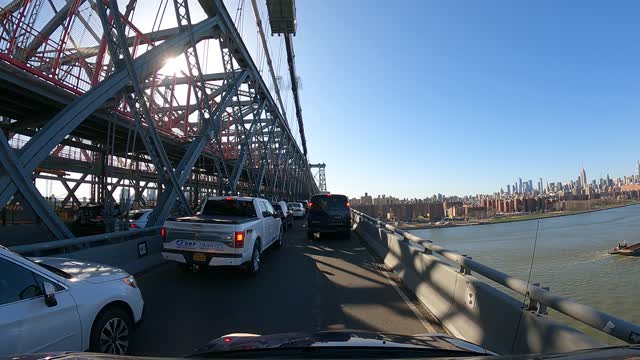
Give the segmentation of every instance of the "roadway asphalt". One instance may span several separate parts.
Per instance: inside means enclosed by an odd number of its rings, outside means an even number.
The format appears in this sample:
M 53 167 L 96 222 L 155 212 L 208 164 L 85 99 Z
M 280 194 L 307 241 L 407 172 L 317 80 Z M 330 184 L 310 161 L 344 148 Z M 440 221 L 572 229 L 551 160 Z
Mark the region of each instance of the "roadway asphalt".
M 175 264 L 169 263 L 137 276 L 145 301 L 145 319 L 133 338 L 132 350 L 133 355 L 158 356 L 172 356 L 187 355 L 195 348 L 219 336 L 236 332 L 263 334 L 302 331 L 316 331 L 332 329 L 358 329 L 410 335 L 432 332 L 444 332 L 423 308 L 411 293 L 402 287 L 371 253 L 356 234 L 349 240 L 337 237 L 311 240 L 306 239 L 303 221 L 296 221 L 294 227 L 285 234 L 285 245 L 280 249 L 269 249 L 263 255 L 261 272 L 254 279 L 238 269 L 218 269 L 196 272 L 181 272 Z

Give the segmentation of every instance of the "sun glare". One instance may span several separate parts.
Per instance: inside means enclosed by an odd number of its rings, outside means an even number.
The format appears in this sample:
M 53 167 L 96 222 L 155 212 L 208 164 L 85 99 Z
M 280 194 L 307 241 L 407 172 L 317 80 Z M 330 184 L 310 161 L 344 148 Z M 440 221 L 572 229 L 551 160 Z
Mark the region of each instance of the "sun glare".
M 174 75 L 184 68 L 183 59 L 180 59 L 176 57 L 170 57 L 172 58 L 168 58 L 165 62 L 165 65 L 158 71 L 161 73 L 167 75 Z

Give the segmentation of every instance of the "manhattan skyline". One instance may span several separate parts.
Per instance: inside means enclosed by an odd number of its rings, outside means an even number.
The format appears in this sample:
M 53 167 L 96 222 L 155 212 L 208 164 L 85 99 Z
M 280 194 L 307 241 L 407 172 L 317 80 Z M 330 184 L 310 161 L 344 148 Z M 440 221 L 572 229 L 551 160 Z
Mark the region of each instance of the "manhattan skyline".
M 636 161 L 634 164 L 635 169 L 619 176 L 614 176 L 609 173 L 590 177 L 587 168 L 581 168 L 571 177 L 564 179 L 560 179 L 528 178 L 514 176 L 515 180 L 511 182 L 504 182 L 505 185 L 496 184 L 492 190 L 486 192 L 468 193 L 444 193 L 440 191 L 426 191 L 428 194 L 424 196 L 413 195 L 403 196 L 393 192 L 387 193 L 377 193 L 366 191 L 366 195 L 376 198 L 383 196 L 404 200 L 423 199 L 432 198 L 433 196 L 447 198 L 460 198 L 500 194 L 508 195 L 523 194 L 532 194 L 534 190 L 538 194 L 549 193 L 549 184 L 555 184 L 557 189 L 558 184 L 573 186 L 578 184 L 582 187 L 587 186 L 591 186 L 594 180 L 599 185 L 601 180 L 611 180 L 612 182 L 623 181 L 627 181 L 635 183 L 640 183 L 640 161 Z M 348 196 L 358 198 L 365 193 L 347 194 Z M 532 184 L 531 189 L 527 188 L 530 180 Z M 586 179 L 586 183 L 581 182 L 584 175 Z M 539 185 L 542 180 L 542 192 Z M 509 191 L 506 190 L 510 187 Z

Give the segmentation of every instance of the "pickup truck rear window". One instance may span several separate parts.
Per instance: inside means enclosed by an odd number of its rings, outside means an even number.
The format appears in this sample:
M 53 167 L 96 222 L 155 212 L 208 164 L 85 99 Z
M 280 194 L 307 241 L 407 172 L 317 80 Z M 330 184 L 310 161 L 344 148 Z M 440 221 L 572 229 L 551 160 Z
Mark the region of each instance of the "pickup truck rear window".
M 207 200 L 202 211 L 202 215 L 215 216 L 226 216 L 249 217 L 257 217 L 255 209 L 252 201 L 232 200 Z

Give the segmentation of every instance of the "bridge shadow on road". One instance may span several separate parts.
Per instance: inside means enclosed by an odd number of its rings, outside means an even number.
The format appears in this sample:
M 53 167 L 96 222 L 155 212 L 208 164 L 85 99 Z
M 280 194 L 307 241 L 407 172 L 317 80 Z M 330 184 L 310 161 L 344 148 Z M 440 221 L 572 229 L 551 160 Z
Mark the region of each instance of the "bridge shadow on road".
M 355 235 L 350 240 L 337 237 L 307 240 L 303 221 L 297 221 L 293 229 L 287 232 L 285 244 L 281 249 L 271 249 L 264 253 L 261 272 L 255 277 L 248 277 L 243 271 L 236 269 L 218 269 L 196 272 L 181 272 L 175 264 L 166 264 L 140 276 L 138 281 L 145 300 L 145 319 L 135 335 L 132 350 L 133 354 L 151 356 L 176 356 L 189 354 L 194 348 L 222 335 L 237 332 L 262 334 L 337 329 L 351 329 L 381 331 L 389 333 L 410 334 L 427 333 L 426 329 L 382 273 L 378 262 Z

